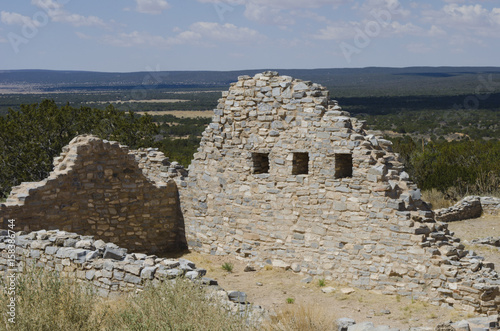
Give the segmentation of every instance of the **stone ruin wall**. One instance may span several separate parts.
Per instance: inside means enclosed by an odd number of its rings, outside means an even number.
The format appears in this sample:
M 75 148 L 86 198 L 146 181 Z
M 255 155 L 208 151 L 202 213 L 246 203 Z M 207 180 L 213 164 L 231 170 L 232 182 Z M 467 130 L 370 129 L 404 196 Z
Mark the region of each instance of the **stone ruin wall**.
M 203 134 L 201 144 L 189 169 L 189 176 L 180 191 L 188 244 L 191 249 L 218 255 L 235 254 L 262 266 L 267 263 L 311 275 L 350 283 L 355 286 L 384 293 L 410 296 L 446 306 L 454 306 L 483 313 L 496 313 L 500 302 L 498 277 L 491 264 L 465 251 L 463 245 L 447 230 L 447 224 L 435 221 L 433 214 L 421 200 L 419 190 L 411 183 L 396 155 L 391 152 L 390 142 L 368 134 L 363 128 L 363 122 L 351 117 L 334 102 L 329 102 L 329 93 L 320 85 L 293 79 L 273 72 L 267 72 L 253 77 L 241 76 L 220 99 L 212 122 Z
M 450 207 L 435 210 L 435 218 L 440 221 L 445 222 L 451 222 L 468 219 L 477 218 L 484 214 L 495 216 L 500 216 L 500 198 L 490 197 L 467 196 Z
M 388 141 L 367 133 L 362 123 L 343 111 L 322 86 L 267 72 L 254 77 L 242 76 L 221 98 L 212 122 L 204 133 L 200 147 L 193 160 L 188 178 L 183 168 L 155 150 L 129 151 L 127 147 L 90 136 L 77 137 L 64 150 L 49 178 L 37 183 L 24 183 L 14 189 L 7 203 L 0 205 L 0 219 L 6 229 L 8 219 L 15 219 L 16 229 L 25 231 L 58 229 L 96 237 L 138 252 L 162 252 L 186 247 L 186 236 L 190 249 L 217 255 L 235 254 L 258 266 L 270 264 L 313 276 L 346 282 L 358 287 L 383 293 L 410 296 L 437 304 L 490 314 L 498 312 L 500 283 L 492 264 L 468 253 L 458 239 L 448 231 L 446 223 L 436 222 L 433 214 L 420 199 L 420 191 L 409 180 Z M 30 258 L 51 259 L 44 243 L 37 246 L 46 236 L 42 233 L 35 244 L 21 251 Z M 82 258 L 83 253 L 68 252 L 56 262 Z M 84 277 L 81 269 L 75 268 L 76 277 Z
M 65 147 L 61 156 L 54 159 L 54 169 L 48 177 L 42 181 L 33 183 L 23 183 L 13 189 L 6 203 L 0 205 L 0 218 L 4 229 L 8 229 L 8 219 L 15 219 L 15 229 L 28 231 L 57 229 L 87 235 L 95 235 L 97 239 L 118 243 L 123 247 L 139 252 L 147 252 L 151 253 L 182 249 L 186 247 L 183 220 L 180 212 L 177 185 L 171 178 L 178 175 L 163 154 L 152 149 L 139 151 L 129 151 L 127 147 L 91 136 L 78 136 Z
M 113 243 L 107 243 L 102 240 L 97 240 L 92 236 L 84 236 L 74 233 L 55 230 L 41 230 L 25 234 L 17 234 L 15 240 L 11 240 L 12 233 L 5 231 L 0 231 L 0 276 L 9 282 L 14 272 L 25 272 L 30 270 L 34 267 L 42 268 L 46 271 L 55 271 L 61 276 L 93 287 L 98 295 L 109 298 L 118 298 L 125 294 L 134 294 L 145 289 L 149 285 L 155 286 L 164 282 L 174 282 L 181 277 L 194 282 L 207 290 L 207 298 L 214 303 L 219 304 L 233 314 L 244 313 L 247 323 L 260 324 L 267 316 L 267 312 L 259 306 L 248 303 L 245 292 L 235 291 L 226 291 L 219 286 L 216 280 L 206 277 L 206 270 L 198 267 L 192 262 L 183 258 L 173 259 L 138 253 L 127 253 L 127 249 L 120 247 Z
M 2 231 L 0 238 L 0 275 L 5 275 L 15 271 L 24 272 L 34 266 L 42 268 L 48 271 L 57 271 L 63 277 L 92 283 L 101 297 L 115 297 L 122 293 L 134 292 L 138 289 L 143 289 L 146 282 L 150 280 L 157 282 L 168 280 L 183 276 L 189 279 L 199 279 L 206 274 L 206 270 L 198 268 L 190 261 L 183 259 L 158 258 L 158 256 L 138 253 L 127 253 L 128 250 L 113 243 L 97 240 L 92 236 L 85 236 L 70 232 L 55 230 L 42 230 L 23 234 L 17 234 L 14 243 L 9 235 L 8 231 Z

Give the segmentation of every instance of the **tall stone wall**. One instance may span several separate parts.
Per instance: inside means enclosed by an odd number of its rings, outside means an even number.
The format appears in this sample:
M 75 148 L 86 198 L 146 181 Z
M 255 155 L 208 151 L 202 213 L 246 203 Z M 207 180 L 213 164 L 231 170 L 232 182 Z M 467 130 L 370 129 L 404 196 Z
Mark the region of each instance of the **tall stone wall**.
M 447 224 L 434 221 L 433 214 L 421 200 L 419 189 L 411 183 L 396 155 L 391 152 L 390 142 L 371 135 L 364 130 L 363 122 L 351 117 L 329 98 L 329 92 L 322 86 L 269 72 L 253 77 L 241 76 L 220 99 L 212 122 L 203 134 L 201 144 L 189 169 L 189 175 L 180 192 L 189 248 L 211 254 L 235 254 L 260 264 L 268 263 L 300 272 L 350 283 L 356 286 L 389 294 L 409 295 L 438 304 L 459 306 L 484 313 L 498 311 L 498 276 L 490 264 L 468 253 L 458 239 L 447 230 Z
M 176 171 L 170 171 L 170 164 L 163 154 L 154 150 L 129 151 L 127 147 L 91 136 L 80 136 L 74 139 L 63 150 L 62 155 L 54 160 L 54 170 L 45 180 L 34 183 L 23 183 L 13 189 L 6 203 L 0 205 L 0 220 L 3 224 L 3 228 L 7 228 L 9 219 L 14 219 L 16 229 L 27 231 L 60 229 L 86 235 L 95 235 L 97 239 L 118 243 L 123 247 L 139 252 L 147 252 L 151 253 L 182 249 L 186 247 L 183 218 L 180 212 L 177 184 L 170 178 L 176 176 Z

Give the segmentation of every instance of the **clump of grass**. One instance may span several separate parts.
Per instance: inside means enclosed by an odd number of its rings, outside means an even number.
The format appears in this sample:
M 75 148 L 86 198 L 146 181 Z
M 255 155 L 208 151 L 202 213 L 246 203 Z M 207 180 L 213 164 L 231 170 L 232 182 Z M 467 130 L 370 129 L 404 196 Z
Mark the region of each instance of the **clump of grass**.
M 210 295 L 206 289 L 188 280 L 166 281 L 155 286 L 150 282 L 141 293 L 131 296 L 113 300 L 100 298 L 90 284 L 76 282 L 60 277 L 56 272 L 49 272 L 39 268 L 32 268 L 23 274 L 19 274 L 16 285 L 16 324 L 8 322 L 9 316 L 4 313 L 0 314 L 1 330 L 81 330 L 85 331 L 104 330 L 114 331 L 135 330 L 257 330 L 254 326 L 248 324 L 242 316 L 229 313 L 222 305 L 216 295 Z M 0 291 L 0 305 L 5 308 L 11 299 L 7 291 Z
M 426 202 L 430 203 L 432 209 L 438 209 L 450 207 L 454 202 L 451 200 L 446 198 L 446 195 L 440 191 L 434 188 L 433 189 L 425 191 L 422 192 L 422 200 L 426 201 Z
M 17 274 L 15 293 L 16 302 L 15 311 L 15 325 L 7 320 L 11 317 L 4 313 L 0 314 L 0 325 L 4 326 L 6 330 L 100 330 L 108 317 L 109 307 L 102 303 L 101 299 L 90 285 L 86 286 L 67 279 L 61 279 L 57 273 L 33 267 L 28 267 L 25 273 Z M 0 296 L 0 306 L 6 307 L 11 297 L 7 291 L 1 291 Z
M 295 300 L 294 298 L 290 298 L 290 297 L 286 299 L 287 304 L 292 304 L 296 301 Z
M 325 279 L 321 278 L 323 279 L 319 279 L 318 282 L 318 286 L 320 287 L 324 287 L 326 284 Z
M 226 262 L 224 263 L 223 263 L 221 268 L 226 271 L 230 273 L 233 271 L 234 267 L 234 265 L 232 263 Z
M 263 329 L 268 330 L 293 331 L 298 330 L 318 331 L 335 330 L 338 328 L 335 322 L 335 317 L 318 307 L 308 306 L 302 305 L 292 305 L 288 306 L 271 319 L 271 323 Z
M 178 279 L 174 282 L 165 282 L 158 286 L 148 285 L 143 292 L 130 298 L 128 304 L 117 312 L 110 326 L 112 330 L 223 330 L 227 329 L 236 330 L 252 330 L 252 326 L 246 325 L 242 316 L 230 314 L 220 305 L 215 295 L 210 296 L 205 289 L 188 280 Z

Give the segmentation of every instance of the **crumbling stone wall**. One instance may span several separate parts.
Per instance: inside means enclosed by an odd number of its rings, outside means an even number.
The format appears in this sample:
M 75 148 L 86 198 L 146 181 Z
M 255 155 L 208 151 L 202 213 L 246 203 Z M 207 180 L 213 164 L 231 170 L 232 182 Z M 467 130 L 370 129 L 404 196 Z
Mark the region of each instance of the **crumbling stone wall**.
M 155 286 L 162 282 L 175 282 L 180 276 L 206 287 L 208 294 L 215 304 L 219 304 L 230 312 L 236 314 L 245 311 L 247 323 L 259 325 L 268 317 L 267 312 L 259 306 L 248 303 L 246 293 L 238 291 L 226 291 L 219 286 L 216 280 L 206 277 L 206 270 L 198 267 L 192 262 L 183 258 L 178 259 L 162 258 L 152 255 L 130 252 L 112 243 L 97 240 L 92 236 L 84 236 L 74 233 L 54 230 L 48 231 L 42 230 L 25 234 L 4 230 L 0 230 L 0 276 L 5 282 L 10 276 L 20 273 L 26 272 L 35 267 L 50 271 L 56 271 L 60 276 L 93 286 L 96 290 L 97 294 L 103 297 L 114 298 L 141 290 L 151 281 Z
M 480 199 L 483 212 L 486 214 L 496 216 L 500 216 L 500 198 L 490 197 L 481 197 Z
M 189 169 L 189 175 L 181 190 L 181 199 L 189 248 L 211 254 L 235 254 L 261 265 L 266 263 L 304 273 L 350 283 L 358 287 L 427 300 L 435 304 L 459 306 L 484 313 L 498 311 L 498 276 L 490 264 L 468 253 L 458 239 L 452 236 L 445 223 L 436 222 L 431 211 L 420 199 L 420 191 L 408 179 L 389 142 L 366 132 L 361 121 L 351 117 L 329 98 L 328 90 L 319 85 L 279 75 L 275 72 L 267 72 L 253 77 L 241 76 L 220 99 L 212 122 L 203 134 L 201 145 Z
M 495 216 L 500 215 L 500 198 L 490 197 L 467 196 L 450 207 L 439 209 L 434 211 L 436 220 L 444 222 L 453 222 L 468 219 L 477 218 L 484 214 Z
M 129 251 L 113 243 L 97 240 L 92 236 L 85 236 L 64 231 L 52 230 L 42 230 L 24 234 L 6 230 L 2 230 L 0 234 L 0 276 L 15 272 L 25 272 L 27 268 L 35 266 L 46 270 L 57 271 L 63 277 L 90 282 L 96 287 L 99 295 L 105 297 L 115 297 L 122 293 L 132 292 L 143 287 L 144 283 L 149 280 L 163 281 L 183 276 L 189 279 L 199 279 L 206 274 L 206 270 L 198 268 L 190 261 L 183 259 L 176 260 L 138 253 L 126 253 Z
M 54 170 L 47 179 L 34 183 L 25 183 L 13 189 L 6 203 L 0 205 L 0 219 L 3 224 L 3 228 L 7 228 L 9 219 L 14 219 L 16 229 L 28 231 L 60 229 L 86 235 L 95 235 L 97 239 L 118 243 L 123 247 L 139 252 L 158 252 L 181 249 L 186 247 L 183 218 L 180 212 L 177 185 L 171 178 L 177 175 L 164 155 L 156 150 L 129 151 L 127 147 L 92 136 L 79 136 L 74 139 L 63 150 L 62 155 L 54 160 Z

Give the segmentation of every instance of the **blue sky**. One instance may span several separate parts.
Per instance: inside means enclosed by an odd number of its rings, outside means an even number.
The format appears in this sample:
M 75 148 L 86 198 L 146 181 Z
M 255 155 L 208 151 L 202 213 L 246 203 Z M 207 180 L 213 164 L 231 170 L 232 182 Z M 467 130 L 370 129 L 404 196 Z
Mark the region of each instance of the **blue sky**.
M 0 9 L 0 69 L 33 69 L 84 70 L 118 72 L 161 70 L 224 70 L 280 68 L 332 68 L 378 66 L 400 67 L 413 66 L 500 66 L 500 0 L 431 0 L 417 1 L 391 0 L 110 0 L 3 0 Z

